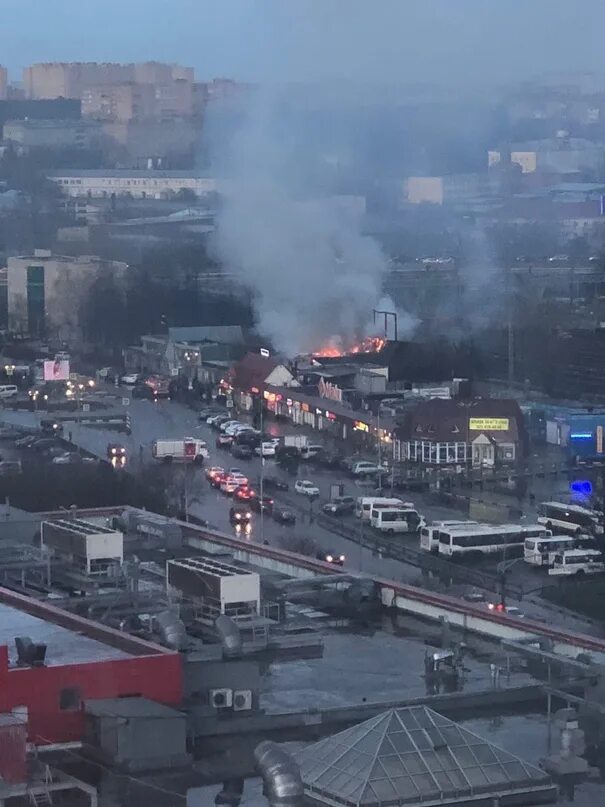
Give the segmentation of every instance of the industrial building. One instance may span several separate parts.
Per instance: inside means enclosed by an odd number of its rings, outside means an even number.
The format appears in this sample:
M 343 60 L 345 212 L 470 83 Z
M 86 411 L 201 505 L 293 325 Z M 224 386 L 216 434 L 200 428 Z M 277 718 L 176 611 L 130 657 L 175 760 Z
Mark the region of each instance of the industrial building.
M 219 184 L 217 180 L 206 175 L 199 175 L 194 172 L 182 170 L 144 169 L 119 170 L 99 169 L 82 170 L 72 169 L 48 172 L 48 179 L 58 185 L 66 196 L 94 198 L 98 197 L 125 196 L 142 199 L 147 198 L 158 199 L 175 197 L 180 191 L 188 191 L 200 198 L 207 197 L 219 190 Z

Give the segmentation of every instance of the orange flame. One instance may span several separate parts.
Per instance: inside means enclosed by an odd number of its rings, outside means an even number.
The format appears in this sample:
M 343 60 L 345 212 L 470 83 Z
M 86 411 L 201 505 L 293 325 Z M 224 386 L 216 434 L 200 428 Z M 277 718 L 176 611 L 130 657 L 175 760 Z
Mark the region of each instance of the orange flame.
M 364 353 L 378 353 L 383 349 L 386 343 L 386 339 L 379 337 L 366 337 L 360 342 L 340 348 L 333 344 L 329 344 L 324 346 L 318 350 L 313 352 L 313 356 L 319 358 L 333 358 Z

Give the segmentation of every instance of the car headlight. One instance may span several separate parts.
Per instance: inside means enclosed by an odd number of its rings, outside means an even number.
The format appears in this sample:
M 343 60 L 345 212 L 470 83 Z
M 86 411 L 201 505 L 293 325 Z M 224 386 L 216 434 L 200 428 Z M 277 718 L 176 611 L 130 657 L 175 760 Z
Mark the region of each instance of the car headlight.
M 345 556 L 346 555 L 340 555 L 339 558 L 340 562 L 344 563 L 346 559 Z
M 333 561 L 334 560 L 332 555 L 328 554 L 325 559 L 328 563 L 332 563 Z

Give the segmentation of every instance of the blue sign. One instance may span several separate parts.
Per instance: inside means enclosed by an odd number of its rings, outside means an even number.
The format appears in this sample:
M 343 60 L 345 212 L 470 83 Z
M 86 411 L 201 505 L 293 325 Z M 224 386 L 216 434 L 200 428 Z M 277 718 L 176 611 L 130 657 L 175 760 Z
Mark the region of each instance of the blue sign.
M 591 481 L 587 480 L 575 480 L 570 483 L 570 491 L 573 493 L 588 496 L 592 494 L 593 487 Z

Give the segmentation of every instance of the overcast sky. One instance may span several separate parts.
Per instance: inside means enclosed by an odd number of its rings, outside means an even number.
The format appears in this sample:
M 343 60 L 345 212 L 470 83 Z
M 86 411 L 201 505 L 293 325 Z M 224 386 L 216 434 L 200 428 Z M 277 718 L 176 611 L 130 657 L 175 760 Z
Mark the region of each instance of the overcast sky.
M 605 0 L 0 0 L 0 63 L 8 66 L 15 80 L 25 64 L 42 61 L 137 61 L 155 59 L 193 65 L 200 79 L 228 75 L 245 80 L 342 78 L 392 80 L 502 81 L 555 70 L 602 70 L 604 58 Z

